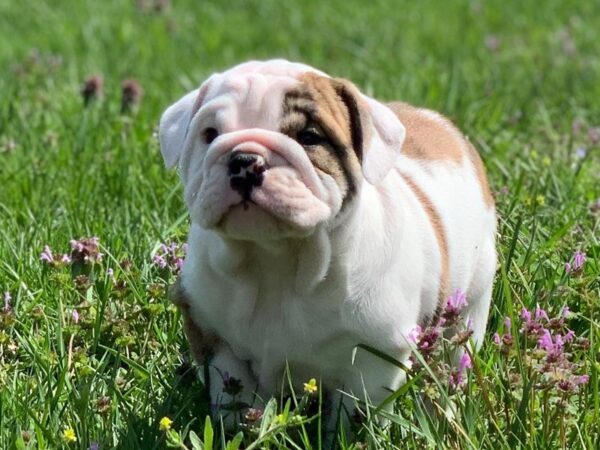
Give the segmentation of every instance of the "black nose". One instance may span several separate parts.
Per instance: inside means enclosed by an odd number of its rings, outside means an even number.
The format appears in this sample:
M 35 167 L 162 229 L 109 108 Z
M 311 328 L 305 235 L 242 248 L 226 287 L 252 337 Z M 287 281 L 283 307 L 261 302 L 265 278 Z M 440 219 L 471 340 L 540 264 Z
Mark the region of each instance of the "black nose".
M 231 188 L 238 192 L 242 197 L 245 202 L 250 201 L 251 197 L 251 192 L 254 187 L 261 186 L 264 178 L 265 164 L 262 156 L 252 153 L 247 153 L 239 152 L 232 152 L 228 158 L 227 162 Z
M 228 163 L 228 175 L 233 176 L 240 174 L 242 171 L 242 169 L 247 169 L 258 161 L 258 155 L 251 153 L 246 153 L 238 151 L 237 152 L 233 152 L 229 155 L 227 165 Z

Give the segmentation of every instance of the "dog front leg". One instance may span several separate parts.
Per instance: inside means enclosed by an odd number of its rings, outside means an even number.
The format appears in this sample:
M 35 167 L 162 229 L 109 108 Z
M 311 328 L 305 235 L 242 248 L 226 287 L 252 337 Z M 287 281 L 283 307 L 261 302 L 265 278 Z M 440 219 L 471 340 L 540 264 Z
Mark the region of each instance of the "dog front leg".
M 221 341 L 213 357 L 206 363 L 201 377 L 210 393 L 211 409 L 213 416 L 222 419 L 226 429 L 232 429 L 243 420 L 243 416 L 249 407 L 253 406 L 255 402 L 255 392 L 258 388 L 258 384 L 247 362 L 239 359 L 225 342 Z

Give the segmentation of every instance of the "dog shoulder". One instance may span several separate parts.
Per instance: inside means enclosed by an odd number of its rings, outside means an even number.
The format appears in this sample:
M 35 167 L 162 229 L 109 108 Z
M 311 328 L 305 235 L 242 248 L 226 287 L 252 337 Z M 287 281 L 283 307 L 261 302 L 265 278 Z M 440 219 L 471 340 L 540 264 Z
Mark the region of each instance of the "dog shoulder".
M 476 174 L 486 204 L 489 208 L 493 206 L 494 200 L 489 187 L 484 166 L 479 154 L 473 145 L 451 121 L 440 113 L 424 108 L 419 108 L 403 102 L 392 102 L 385 105 L 394 112 L 406 129 L 406 135 L 402 150 L 406 157 L 426 163 L 452 163 L 462 166 L 466 163 L 472 166 Z

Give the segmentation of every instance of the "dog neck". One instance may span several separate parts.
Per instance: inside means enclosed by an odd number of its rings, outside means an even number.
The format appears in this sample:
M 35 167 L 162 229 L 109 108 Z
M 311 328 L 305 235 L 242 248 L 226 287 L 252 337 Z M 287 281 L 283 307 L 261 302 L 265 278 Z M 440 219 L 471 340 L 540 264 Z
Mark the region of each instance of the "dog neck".
M 301 238 L 292 238 L 249 241 L 228 238 L 211 231 L 204 230 L 200 226 L 193 224 L 190 236 L 190 245 L 199 242 L 207 246 L 208 265 L 219 275 L 226 279 L 249 276 L 258 281 L 276 278 L 280 284 L 285 283 L 300 294 L 305 294 L 310 292 L 325 279 L 332 263 L 331 239 L 324 225 L 317 227 L 311 235 Z
M 372 193 L 358 200 L 346 214 L 342 221 L 337 223 L 333 230 L 325 223 L 320 225 L 308 236 L 300 238 L 289 238 L 246 241 L 227 237 L 193 223 L 190 234 L 190 247 L 203 246 L 207 251 L 194 254 L 204 255 L 205 263 L 225 281 L 246 278 L 262 284 L 269 284 L 274 278 L 279 286 L 283 284 L 290 287 L 299 295 L 308 295 L 317 289 L 330 290 L 332 282 L 337 288 L 344 286 L 350 272 L 369 272 L 385 264 L 381 256 L 390 253 L 384 250 L 390 243 L 385 239 L 386 233 L 380 228 L 384 221 L 382 216 L 388 212 L 372 207 L 378 202 L 373 202 L 369 195 L 379 195 Z M 371 259 L 373 255 L 379 255 L 376 262 Z

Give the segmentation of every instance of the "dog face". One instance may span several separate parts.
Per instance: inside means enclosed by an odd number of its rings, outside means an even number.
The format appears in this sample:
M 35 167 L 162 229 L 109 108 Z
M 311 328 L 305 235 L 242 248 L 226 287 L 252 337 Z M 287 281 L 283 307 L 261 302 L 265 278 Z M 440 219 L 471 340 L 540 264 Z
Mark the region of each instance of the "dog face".
M 364 181 L 377 185 L 393 166 L 402 145 L 405 130 L 395 115 L 385 106 L 363 95 L 348 81 L 331 78 L 308 66 L 279 60 L 241 64 L 223 73 L 211 76 L 199 89 L 188 94 L 166 110 L 161 120 L 159 133 L 162 153 L 167 167 L 180 166 L 185 198 L 193 222 L 232 238 L 251 240 L 272 239 L 308 235 L 320 224 L 333 225 L 343 209 L 350 208 Z

